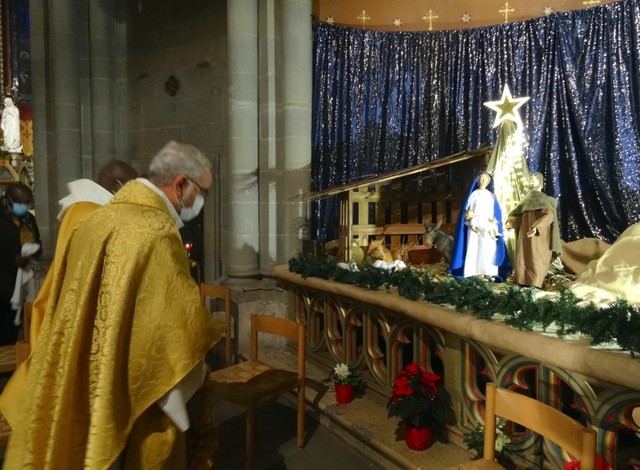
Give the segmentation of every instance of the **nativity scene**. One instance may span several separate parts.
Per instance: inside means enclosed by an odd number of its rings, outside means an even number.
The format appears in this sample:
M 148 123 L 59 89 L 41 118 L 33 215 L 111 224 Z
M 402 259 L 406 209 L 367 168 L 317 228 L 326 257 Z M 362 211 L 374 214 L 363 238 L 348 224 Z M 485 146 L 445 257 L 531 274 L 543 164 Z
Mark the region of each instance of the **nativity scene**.
M 326 0 L 214 0 L 181 6 L 169 0 L 67 4 L 5 0 L 0 9 L 0 87 L 3 92 L 0 159 L 2 254 L 0 376 L 0 466 L 9 469 L 154 469 L 319 468 L 639 470 L 640 464 L 640 77 L 636 52 L 640 39 L 640 3 L 636 0 L 457 2 Z
M 605 403 L 589 397 L 575 381 L 576 368 L 567 375 L 563 358 L 587 357 L 590 353 L 572 349 L 579 344 L 590 344 L 589 348 L 631 353 L 619 370 L 621 376 L 636 368 L 634 339 L 638 332 L 637 264 L 631 251 L 638 220 L 637 169 L 624 156 L 619 159 L 616 182 L 606 183 L 622 189 L 630 198 L 606 197 L 601 173 L 615 158 L 604 145 L 616 134 L 612 127 L 601 144 L 591 140 L 589 149 L 581 148 L 569 128 L 593 117 L 572 115 L 573 106 L 564 107 L 528 76 L 526 86 L 516 73 L 528 73 L 526 61 L 492 79 L 492 90 L 464 90 L 472 94 L 464 111 L 496 129 L 489 152 L 463 170 L 453 162 L 460 154 L 441 150 L 448 144 L 453 150 L 458 141 L 441 142 L 427 131 L 421 141 L 437 159 L 425 158 L 402 170 L 380 171 L 386 165 L 392 170 L 394 152 L 412 143 L 393 130 L 404 125 L 402 109 L 388 110 L 389 125 L 377 123 L 387 134 L 380 153 L 366 151 L 369 140 L 365 135 L 348 148 L 355 156 L 361 150 L 376 174 L 308 194 L 316 202 L 316 234 L 329 234 L 333 217 L 340 217 L 336 251 L 330 251 L 316 271 L 303 253 L 290 262 L 288 273 L 277 268 L 276 276 L 302 289 L 298 302 L 311 326 L 323 316 L 342 320 L 339 326 L 311 327 L 317 336 L 327 335 L 314 358 L 327 364 L 336 357 L 363 365 L 368 375 L 367 385 L 383 394 L 387 372 L 394 376 L 407 357 L 424 357 L 429 371 L 442 374 L 463 372 L 448 382 L 464 403 L 455 420 L 472 428 L 483 422 L 481 397 L 488 381 L 533 397 L 557 407 L 592 428 L 608 428 L 592 410 Z M 408 268 L 386 267 L 382 274 L 370 270 L 366 254 L 373 240 L 400 254 Z M 319 24 L 322 54 L 341 61 L 341 52 L 322 48 L 342 34 Z M 592 357 L 590 371 L 579 367 L 582 379 L 619 368 L 603 358 L 603 362 Z M 479 121 L 451 118 L 457 123 L 456 136 L 471 140 Z M 522 436 L 514 446 L 523 450 L 515 460 L 526 469 L 535 452 Z M 624 458 L 640 454 L 637 449 L 620 452 L 615 468 L 635 468 L 636 460 Z M 334 292 L 334 304 L 305 308 L 327 292 Z M 543 452 L 552 469 L 562 465 L 562 452 Z M 316 182 L 339 181 L 319 165 Z M 382 65 L 366 73 L 395 78 L 389 63 L 390 76 Z M 349 256 L 358 245 L 365 255 L 354 265 Z M 637 409 L 637 395 L 630 391 L 627 413 Z M 383 90 L 391 96 L 399 83 L 390 78 Z M 410 259 L 416 251 L 433 253 L 429 259 Z M 570 404 L 551 396 L 567 392 L 573 397 Z M 346 115 L 341 124 L 369 125 Z M 551 387 L 543 377 L 547 369 L 558 382 Z M 370 92 L 347 84 L 343 86 L 364 97 Z M 317 153 L 330 160 L 329 146 L 320 146 Z M 451 347 L 462 352 L 455 360 L 446 359 Z M 470 61 L 483 71 L 488 63 L 471 57 Z M 450 93 L 460 93 L 461 83 L 452 82 Z M 379 103 L 364 101 L 372 106 L 361 113 L 374 112 Z M 323 143 L 336 136 L 324 133 L 318 135 Z M 554 334 L 560 340 L 552 346 L 545 341 Z M 518 63 L 516 51 L 505 47 L 511 57 Z M 444 175 L 445 184 L 438 188 L 438 174 Z M 363 313 L 358 305 L 364 302 L 370 311 Z M 400 47 L 412 50 L 409 38 Z M 438 118 L 424 111 L 433 124 Z M 379 47 L 384 49 L 384 38 L 377 38 Z M 326 87 L 338 86 L 328 77 Z M 444 75 L 454 71 L 443 65 Z M 598 458 L 607 453 L 603 445 Z M 329 285 L 315 278 L 328 278 Z M 433 91 L 427 85 L 424 96 Z M 338 204 L 331 198 L 340 195 Z

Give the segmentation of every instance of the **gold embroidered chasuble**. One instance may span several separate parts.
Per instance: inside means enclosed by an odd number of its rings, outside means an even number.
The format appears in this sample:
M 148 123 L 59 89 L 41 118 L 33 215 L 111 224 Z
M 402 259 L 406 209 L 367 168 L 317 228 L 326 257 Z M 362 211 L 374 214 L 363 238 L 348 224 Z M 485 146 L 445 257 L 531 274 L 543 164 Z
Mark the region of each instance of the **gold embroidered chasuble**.
M 143 184 L 133 181 L 126 184 L 108 204 L 93 213 L 75 230 L 61 255 L 54 262 L 50 293 L 37 347 L 33 353 L 25 393 L 7 451 L 4 468 L 73 469 L 108 469 L 124 450 L 125 468 L 179 468 L 185 464 L 173 446 L 183 437 L 155 403 L 197 365 L 207 350 L 219 339 L 221 330 L 201 302 L 198 287 L 190 275 L 187 259 L 179 233 L 163 200 Z
M 26 380 L 31 361 L 31 356 L 17 368 L 4 388 L 0 397 L 0 410 L 10 425 L 14 426 L 18 418 L 18 409 L 26 390 Z M 70 207 L 62 221 L 58 234 L 56 245 L 56 252 L 63 252 L 64 248 L 75 228 L 79 223 L 101 206 L 91 202 L 79 202 Z M 51 287 L 53 272 L 53 265 L 47 273 L 33 305 L 31 318 L 29 343 L 32 351 L 37 342 L 44 317 Z

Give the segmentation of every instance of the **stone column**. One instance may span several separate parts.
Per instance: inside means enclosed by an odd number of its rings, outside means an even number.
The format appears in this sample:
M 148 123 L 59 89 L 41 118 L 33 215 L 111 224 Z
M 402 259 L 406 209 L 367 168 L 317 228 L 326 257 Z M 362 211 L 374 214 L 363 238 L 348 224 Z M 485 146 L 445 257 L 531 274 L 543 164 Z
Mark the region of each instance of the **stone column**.
M 93 0 L 89 2 L 54 2 L 50 0 L 32 0 L 30 4 L 32 51 L 32 73 L 36 210 L 46 257 L 52 254 L 58 226 L 55 220 L 58 210 L 57 201 L 67 194 L 67 183 L 80 178 L 93 178 L 95 168 L 115 156 L 115 128 L 114 17 L 112 2 Z
M 71 2 L 53 6 L 46 0 L 35 0 L 30 3 L 32 50 L 32 77 L 34 133 L 34 158 L 36 213 L 42 238 L 45 257 L 52 255 L 58 226 L 55 219 L 58 210 L 57 201 L 67 193 L 67 183 L 82 177 L 81 96 L 81 80 L 79 26 L 86 13 L 86 7 L 78 6 Z
M 257 36 L 258 14 L 258 0 L 227 0 L 228 61 L 229 91 L 228 130 L 229 153 L 226 171 L 228 188 L 221 205 L 228 229 L 223 231 L 222 239 L 226 241 L 223 257 L 223 263 L 229 276 L 238 278 L 251 277 L 259 274 L 258 256 L 259 244 L 258 175 L 258 43 Z
M 260 185 L 260 272 L 269 276 L 274 265 L 286 262 L 301 246 L 300 240 L 308 229 L 307 204 L 296 202 L 296 195 L 309 191 L 310 179 L 310 169 L 312 33 L 311 24 L 311 0 L 265 0 L 260 3 L 259 20 L 260 55 L 259 59 Z
M 312 76 L 312 25 L 311 21 L 312 0 L 281 0 L 282 48 L 282 71 L 281 76 L 282 104 L 282 160 L 280 164 L 282 171 L 282 178 L 278 211 L 278 231 L 281 235 L 282 244 L 278 252 L 277 263 L 284 263 L 301 248 L 301 239 L 309 236 L 309 222 L 306 203 L 293 200 L 297 195 L 308 192 L 310 188 Z
M 260 210 L 260 249 L 259 253 L 261 274 L 268 276 L 271 272 L 271 267 L 277 257 L 278 248 L 281 244 L 281 238 L 277 228 L 278 197 L 281 181 L 281 176 L 278 166 L 278 154 L 282 152 L 280 147 L 279 124 L 280 108 L 277 99 L 278 95 L 279 71 L 276 65 L 281 42 L 279 32 L 276 28 L 276 0 L 262 0 L 259 5 L 259 148 L 260 186 L 259 190 Z
M 64 195 L 67 191 L 67 183 L 82 177 L 82 169 L 81 156 L 82 148 L 81 125 L 81 81 L 80 50 L 78 36 L 80 17 L 80 9 L 72 2 L 48 7 L 49 17 L 49 28 L 51 32 L 49 36 L 51 76 L 50 78 L 51 94 L 49 102 L 52 106 L 53 126 L 55 133 L 53 140 L 54 145 L 55 173 L 57 183 L 56 196 Z
M 32 86 L 33 112 L 33 120 L 35 124 L 33 129 L 34 149 L 34 198 L 36 215 L 43 246 L 44 258 L 52 255 L 56 231 L 55 218 L 55 209 L 50 202 L 55 194 L 57 185 L 54 177 L 49 178 L 49 167 L 53 173 L 54 164 L 50 156 L 48 120 L 50 111 L 47 101 L 47 38 L 45 25 L 47 21 L 47 11 L 42 0 L 32 0 L 29 4 Z
M 89 5 L 89 29 L 88 33 L 89 43 L 89 56 L 91 65 L 89 70 L 91 99 L 88 117 L 83 124 L 88 120 L 90 125 L 84 133 L 88 134 L 91 144 L 83 157 L 90 160 L 94 173 L 105 163 L 116 156 L 115 147 L 115 65 L 114 60 L 115 40 L 113 14 L 110 3 L 102 0 L 90 0 Z

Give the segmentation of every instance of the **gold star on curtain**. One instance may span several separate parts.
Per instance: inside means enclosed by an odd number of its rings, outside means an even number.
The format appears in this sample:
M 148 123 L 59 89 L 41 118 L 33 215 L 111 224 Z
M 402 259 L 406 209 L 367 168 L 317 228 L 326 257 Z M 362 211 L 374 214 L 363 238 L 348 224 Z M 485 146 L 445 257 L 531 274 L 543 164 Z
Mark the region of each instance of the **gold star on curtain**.
M 497 112 L 493 127 L 497 127 L 504 121 L 510 120 L 516 123 L 520 126 L 522 126 L 522 122 L 519 114 L 517 111 L 525 102 L 529 100 L 529 97 L 514 98 L 511 94 L 509 87 L 505 85 L 503 90 L 501 99 L 497 101 L 493 101 L 485 102 L 484 105 Z

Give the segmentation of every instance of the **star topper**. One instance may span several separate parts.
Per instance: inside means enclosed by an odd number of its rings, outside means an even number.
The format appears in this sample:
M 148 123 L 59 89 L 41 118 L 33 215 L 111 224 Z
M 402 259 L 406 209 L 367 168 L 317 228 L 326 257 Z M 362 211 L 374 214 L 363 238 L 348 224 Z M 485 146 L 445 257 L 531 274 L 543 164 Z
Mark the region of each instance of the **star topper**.
M 504 121 L 510 120 L 521 126 L 523 125 L 517 109 L 522 106 L 525 102 L 529 100 L 529 97 L 513 98 L 508 85 L 505 85 L 503 90 L 501 99 L 497 101 L 493 101 L 485 102 L 484 105 L 497 112 L 493 127 L 497 127 Z

